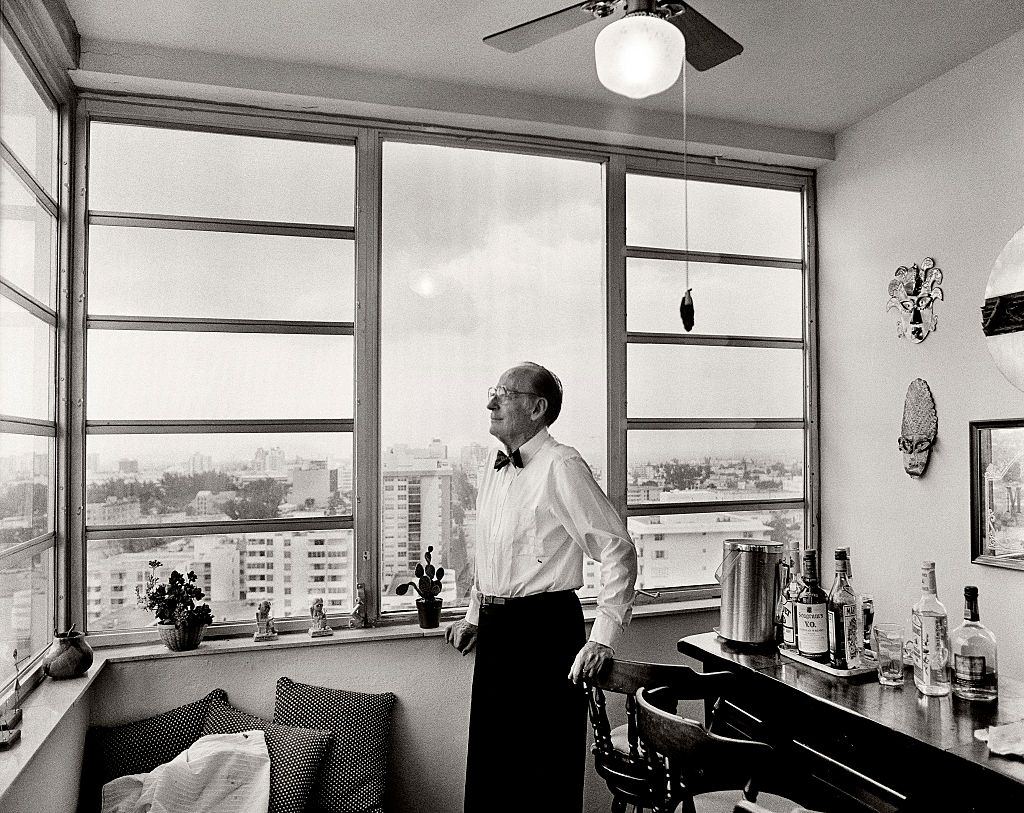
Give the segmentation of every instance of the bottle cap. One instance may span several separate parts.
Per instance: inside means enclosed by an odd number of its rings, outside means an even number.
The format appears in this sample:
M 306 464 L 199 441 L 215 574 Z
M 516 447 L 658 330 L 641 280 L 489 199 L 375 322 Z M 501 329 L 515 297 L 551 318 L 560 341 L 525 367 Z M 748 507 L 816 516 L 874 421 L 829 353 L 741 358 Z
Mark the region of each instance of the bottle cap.
M 978 597 L 979 591 L 977 586 L 965 586 L 964 591 L 965 598 L 971 599 Z
M 846 548 L 837 548 L 834 554 L 835 560 L 844 560 L 844 561 L 848 559 L 848 554 Z
M 935 561 L 922 561 L 922 570 L 934 570 L 935 566 Z

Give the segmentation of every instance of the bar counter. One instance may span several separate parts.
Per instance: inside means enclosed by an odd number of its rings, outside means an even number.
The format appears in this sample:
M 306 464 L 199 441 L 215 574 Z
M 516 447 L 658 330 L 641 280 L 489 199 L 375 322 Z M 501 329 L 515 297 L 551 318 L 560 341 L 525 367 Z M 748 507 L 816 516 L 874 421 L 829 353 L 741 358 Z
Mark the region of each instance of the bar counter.
M 738 698 L 728 698 L 715 720 L 715 731 L 765 740 L 793 754 L 796 779 L 806 782 L 813 795 L 827 802 L 826 811 L 881 811 L 885 813 L 925 810 L 935 813 L 987 813 L 991 811 L 1024 811 L 1024 758 L 989 755 L 987 744 L 974 738 L 974 730 L 1024 720 L 1024 682 L 1000 677 L 998 701 L 987 703 L 968 702 L 952 696 L 927 697 L 915 688 L 911 667 L 907 667 L 903 687 L 880 686 L 874 673 L 848 678 L 834 676 L 782 657 L 774 647 L 758 648 L 732 644 L 711 631 L 679 640 L 678 651 L 701 662 L 704 671 L 730 670 L 740 675 Z

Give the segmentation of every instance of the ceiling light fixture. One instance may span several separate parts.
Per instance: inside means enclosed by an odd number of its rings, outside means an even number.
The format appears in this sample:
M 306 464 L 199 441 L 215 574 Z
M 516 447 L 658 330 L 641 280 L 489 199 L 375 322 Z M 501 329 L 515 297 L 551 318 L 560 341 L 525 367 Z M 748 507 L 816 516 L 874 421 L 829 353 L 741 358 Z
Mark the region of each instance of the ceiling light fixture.
M 686 56 L 686 44 L 682 32 L 655 10 L 653 2 L 634 2 L 630 1 L 626 15 L 603 28 L 595 40 L 595 60 L 598 77 L 602 84 L 611 91 L 636 100 L 665 91 L 678 80 Z

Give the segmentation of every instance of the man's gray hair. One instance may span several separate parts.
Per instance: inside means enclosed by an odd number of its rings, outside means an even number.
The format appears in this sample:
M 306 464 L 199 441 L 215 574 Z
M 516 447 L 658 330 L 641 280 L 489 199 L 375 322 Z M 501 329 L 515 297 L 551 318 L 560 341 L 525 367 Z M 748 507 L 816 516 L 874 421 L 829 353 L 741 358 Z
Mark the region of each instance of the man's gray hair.
M 560 414 L 563 398 L 563 389 L 560 379 L 552 372 L 541 365 L 528 361 L 520 364 L 519 366 L 530 370 L 532 378 L 532 391 L 538 395 L 545 398 L 547 402 L 547 408 L 544 415 L 544 421 L 546 426 L 552 425 Z

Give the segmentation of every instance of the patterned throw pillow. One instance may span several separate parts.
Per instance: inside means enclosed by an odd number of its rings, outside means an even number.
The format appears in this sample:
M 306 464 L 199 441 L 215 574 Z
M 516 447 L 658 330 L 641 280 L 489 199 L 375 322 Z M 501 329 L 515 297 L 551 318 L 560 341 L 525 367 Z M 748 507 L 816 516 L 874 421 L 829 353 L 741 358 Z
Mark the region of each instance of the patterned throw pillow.
M 266 734 L 267 749 L 271 760 L 269 813 L 304 813 L 310 800 L 315 780 L 320 770 L 332 738 L 331 732 L 279 725 L 234 708 L 224 700 L 211 703 L 202 734 L 237 733 L 250 730 L 263 730 Z
M 210 705 L 215 701 L 226 702 L 227 696 L 223 689 L 216 689 L 200 700 L 149 718 L 114 727 L 95 727 L 89 731 L 90 748 L 100 785 L 124 775 L 150 772 L 158 766 L 172 760 L 195 743 L 203 733 L 203 727 Z
M 367 813 L 381 809 L 383 804 L 392 715 L 396 697 L 393 693 L 368 694 L 308 685 L 296 682 L 282 676 L 277 683 L 274 721 L 279 724 L 304 726 L 333 732 L 334 740 L 328 751 L 315 793 L 318 809 L 323 813 Z

